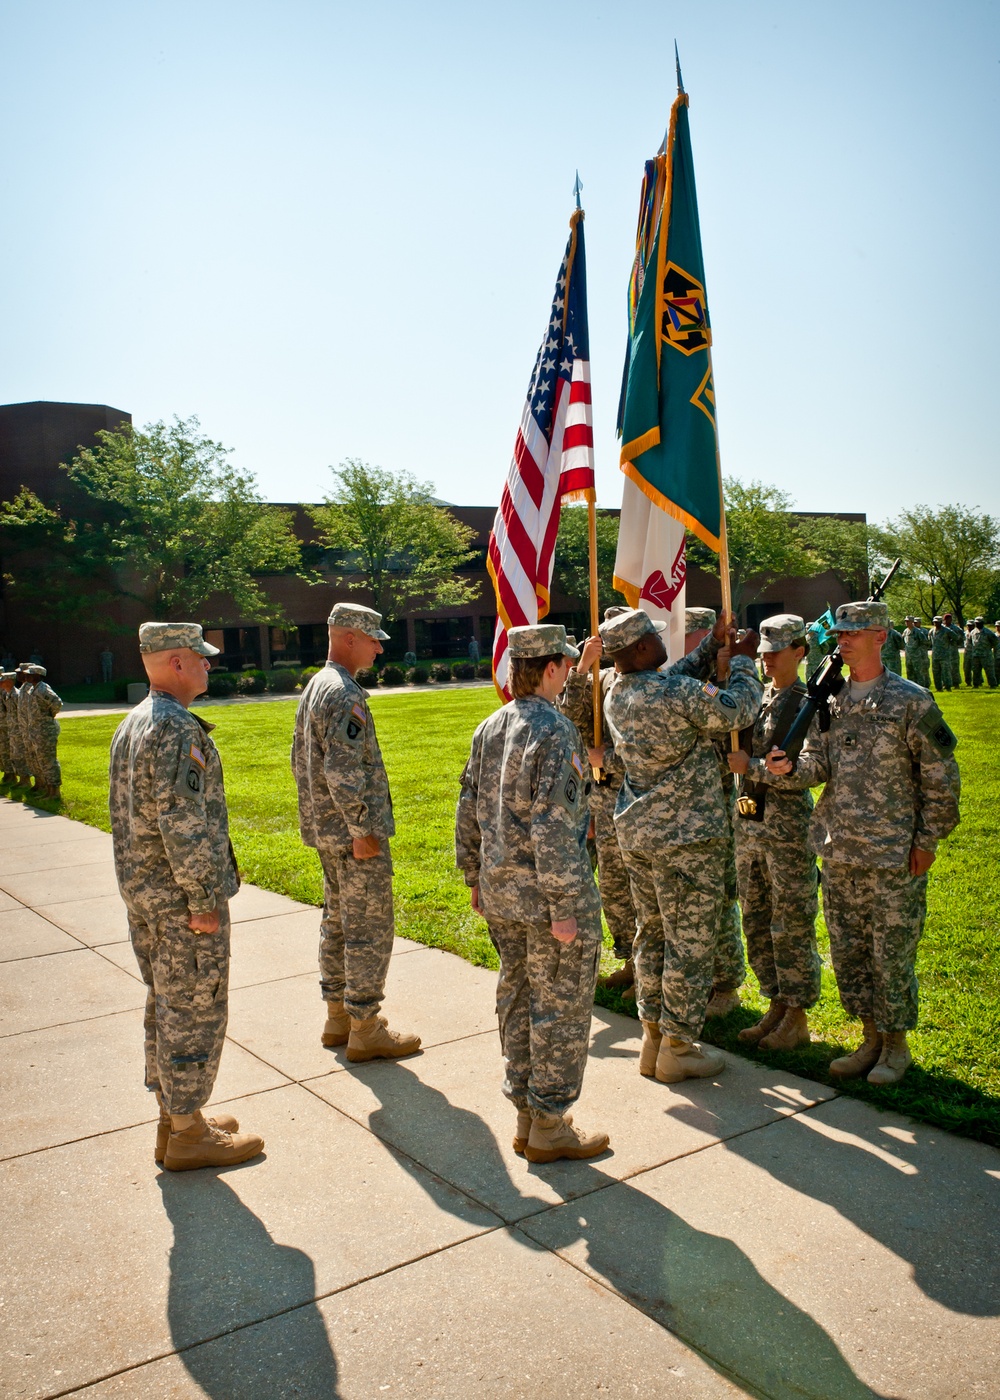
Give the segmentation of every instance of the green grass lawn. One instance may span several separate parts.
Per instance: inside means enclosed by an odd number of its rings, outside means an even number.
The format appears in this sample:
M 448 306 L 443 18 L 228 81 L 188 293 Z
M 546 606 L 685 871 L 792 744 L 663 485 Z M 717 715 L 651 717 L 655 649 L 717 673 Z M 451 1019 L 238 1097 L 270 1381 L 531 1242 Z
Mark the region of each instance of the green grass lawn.
M 928 920 L 918 962 L 921 990 L 921 1025 L 911 1038 L 916 1063 L 900 1086 L 878 1089 L 861 1082 L 846 1091 L 929 1122 L 1000 1145 L 1000 883 L 997 855 L 997 751 L 992 747 L 1000 733 L 1000 691 L 962 691 L 940 696 L 943 711 L 960 738 L 958 754 L 963 779 L 962 824 L 942 847 L 930 878 Z M 398 933 L 452 951 L 475 963 L 494 968 L 498 962 L 482 921 L 471 913 L 465 886 L 453 865 L 453 817 L 459 778 L 475 725 L 497 705 L 493 691 L 486 689 L 379 699 L 372 705 L 394 793 L 398 834 L 393 843 Z M 322 902 L 321 872 L 315 853 L 302 847 L 298 836 L 295 795 L 288 757 L 296 701 L 211 708 L 225 768 L 234 845 L 244 879 L 314 905 Z M 843 1015 L 830 965 L 826 929 L 819 923 L 824 969 L 822 1000 L 809 1015 L 814 1037 L 811 1047 L 787 1056 L 745 1051 L 735 1039 L 739 1028 L 754 1021 L 762 1008 L 752 973 L 744 993 L 745 1008 L 707 1027 L 707 1038 L 735 1052 L 828 1083 L 828 1062 L 858 1039 L 858 1025 Z M 107 747 L 121 716 L 70 719 L 63 724 L 60 751 L 64 775 L 62 812 L 107 830 Z M 634 1016 L 634 1005 L 599 991 L 600 1003 Z

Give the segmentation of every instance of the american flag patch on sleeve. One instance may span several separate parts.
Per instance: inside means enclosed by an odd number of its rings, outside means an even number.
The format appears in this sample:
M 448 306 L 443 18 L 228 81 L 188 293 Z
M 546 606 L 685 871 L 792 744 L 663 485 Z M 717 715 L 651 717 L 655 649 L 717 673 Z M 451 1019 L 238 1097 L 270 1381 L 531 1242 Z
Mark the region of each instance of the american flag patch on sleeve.
M 366 714 L 363 706 L 357 703 L 352 706 L 352 713 L 361 723 L 366 724 Z
M 706 682 L 703 687 L 703 692 L 712 698 L 719 694 L 719 687 L 710 682 Z
M 196 745 L 192 744 L 190 748 L 190 758 L 202 768 L 206 768 L 207 764 L 206 758 L 200 749 Z

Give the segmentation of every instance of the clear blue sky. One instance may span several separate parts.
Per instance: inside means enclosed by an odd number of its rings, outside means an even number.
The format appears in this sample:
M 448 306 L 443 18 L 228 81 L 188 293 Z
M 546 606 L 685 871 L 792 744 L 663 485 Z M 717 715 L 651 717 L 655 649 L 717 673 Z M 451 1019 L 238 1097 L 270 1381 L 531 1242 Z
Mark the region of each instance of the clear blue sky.
M 678 40 L 688 90 L 711 311 L 724 471 L 780 485 L 802 509 L 862 510 L 880 520 L 906 504 L 956 501 L 998 512 L 1000 4 L 853 0 L 835 4 L 733 0 L 557 5 L 334 0 L 6 1 L 0 5 L 0 111 L 4 134 L 0 301 L 0 401 L 47 399 L 108 402 L 146 420 L 195 413 L 273 500 L 318 499 L 330 486 L 329 465 L 351 455 L 432 481 L 440 497 L 469 505 L 497 502 L 565 240 L 575 168 L 584 179 L 599 500 L 621 502 L 614 423 L 625 333 L 625 301 L 643 160 L 658 148 L 673 94 L 673 38 Z

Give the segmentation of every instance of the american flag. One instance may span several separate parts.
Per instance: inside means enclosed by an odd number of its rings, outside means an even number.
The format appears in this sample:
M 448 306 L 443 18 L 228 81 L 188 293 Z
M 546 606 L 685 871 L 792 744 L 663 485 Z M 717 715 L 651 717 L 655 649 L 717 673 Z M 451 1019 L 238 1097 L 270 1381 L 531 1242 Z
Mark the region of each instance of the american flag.
M 495 586 L 498 614 L 493 650 L 494 681 L 501 696 L 509 701 L 507 631 L 511 626 L 536 624 L 549 610 L 554 550 L 561 506 L 567 501 L 593 499 L 595 489 L 583 214 L 579 209 L 573 215 L 569 240 L 559 273 L 547 328 L 534 366 L 507 479 L 489 541 L 487 565 Z

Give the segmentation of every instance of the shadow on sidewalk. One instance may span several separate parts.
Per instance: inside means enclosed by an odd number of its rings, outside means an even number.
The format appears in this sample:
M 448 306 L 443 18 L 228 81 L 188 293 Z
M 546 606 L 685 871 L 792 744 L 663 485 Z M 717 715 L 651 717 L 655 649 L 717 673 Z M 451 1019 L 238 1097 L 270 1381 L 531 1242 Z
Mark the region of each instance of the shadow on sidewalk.
M 308 1396 L 320 1400 L 335 1400 L 339 1394 L 337 1365 L 315 1297 L 315 1271 L 311 1258 L 299 1249 L 276 1244 L 260 1220 L 243 1204 L 228 1182 L 213 1172 L 174 1174 L 163 1172 L 158 1181 L 175 1236 L 169 1259 L 168 1317 L 172 1342 L 191 1377 L 211 1400 L 276 1400 L 285 1396 Z M 260 1326 L 245 1326 L 252 1319 L 271 1316 L 286 1309 L 295 1310 Z
M 720 1145 L 796 1191 L 827 1205 L 911 1266 L 915 1284 L 929 1297 L 953 1311 L 977 1317 L 1000 1317 L 1000 1182 L 988 1172 L 1000 1170 L 1000 1154 L 991 1148 L 922 1124 L 881 1121 L 879 1111 L 861 1107 L 855 1099 L 840 1098 L 821 1105 L 821 1115 L 808 1112 L 794 1115 L 765 1134 L 748 1134 L 723 1140 Z M 691 1126 L 712 1132 L 713 1122 L 702 1107 L 691 1103 L 670 1106 L 670 1116 Z
M 400 1075 L 406 1075 L 405 1091 L 411 1117 L 438 1140 L 449 1139 L 461 1144 L 466 1163 L 472 1155 L 483 1162 L 483 1178 L 502 1176 L 532 1214 L 512 1227 L 512 1237 L 529 1249 L 567 1250 L 582 1240 L 590 1267 L 616 1291 L 698 1353 L 710 1366 L 751 1395 L 783 1400 L 880 1400 L 876 1393 L 860 1381 L 833 1341 L 813 1319 L 767 1282 L 743 1252 L 731 1241 L 696 1229 L 644 1193 L 587 1163 L 573 1163 L 572 1201 L 555 1206 L 531 1193 L 532 1175 L 542 1177 L 561 1195 L 561 1165 L 533 1167 L 526 1162 L 516 1178 L 509 1172 L 490 1128 L 474 1111 L 453 1106 L 441 1092 L 422 1083 L 414 1072 L 399 1062 L 393 1066 L 392 1089 L 369 1119 L 369 1127 L 380 1137 L 399 1140 L 391 1106 L 400 1101 Z M 456 1213 L 453 1196 L 436 1190 L 430 1170 L 445 1174 L 439 1160 L 435 1169 L 421 1167 L 408 1155 L 400 1160 L 437 1204 Z M 470 1196 L 475 1193 L 466 1174 L 451 1183 Z M 378 1097 L 382 1079 L 373 1074 L 366 1083 Z M 580 1171 L 589 1174 L 588 1195 L 580 1195 Z

